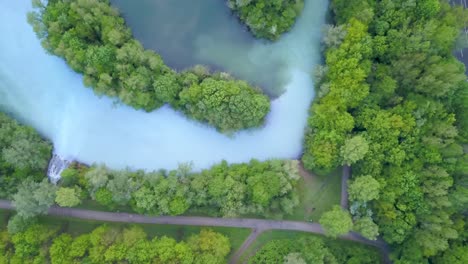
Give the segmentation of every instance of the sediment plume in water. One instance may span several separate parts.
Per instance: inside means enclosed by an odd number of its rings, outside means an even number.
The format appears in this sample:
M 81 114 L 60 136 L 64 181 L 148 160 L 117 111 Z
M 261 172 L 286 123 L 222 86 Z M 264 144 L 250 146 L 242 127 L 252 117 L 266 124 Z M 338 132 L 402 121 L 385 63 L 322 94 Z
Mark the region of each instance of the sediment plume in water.
M 13 114 L 18 120 L 31 125 L 53 142 L 57 154 L 67 160 L 74 159 L 88 164 L 105 162 L 110 168 L 159 169 L 174 169 L 180 163 L 193 161 L 195 169 L 205 168 L 224 159 L 230 162 L 244 162 L 254 158 L 261 160 L 272 158 L 297 158 L 301 153 L 302 140 L 310 103 L 313 97 L 313 85 L 311 74 L 314 65 L 319 63 L 320 53 L 319 43 L 327 2 L 323 0 L 306 1 L 305 8 L 291 32 L 283 36 L 278 42 L 273 44 L 257 41 L 247 48 L 229 45 L 213 36 L 200 37 L 195 56 L 221 65 L 228 71 L 240 76 L 251 71 L 260 73 L 262 57 L 271 56 L 280 61 L 277 71 L 269 67 L 263 75 L 283 75 L 287 81 L 283 88 L 285 92 L 272 102 L 272 108 L 263 128 L 251 131 L 243 131 L 228 137 L 207 126 L 187 119 L 167 106 L 150 113 L 135 110 L 123 105 L 117 105 L 107 97 L 99 98 L 93 94 L 92 90 L 83 86 L 81 76 L 73 72 L 62 59 L 46 54 L 26 20 L 26 13 L 31 10 L 30 0 L 0 1 L 0 31 L 2 38 L 0 45 L 0 110 Z M 248 59 L 250 63 L 235 62 L 235 58 L 242 55 Z M 247 76 L 246 80 L 255 81 L 255 76 Z

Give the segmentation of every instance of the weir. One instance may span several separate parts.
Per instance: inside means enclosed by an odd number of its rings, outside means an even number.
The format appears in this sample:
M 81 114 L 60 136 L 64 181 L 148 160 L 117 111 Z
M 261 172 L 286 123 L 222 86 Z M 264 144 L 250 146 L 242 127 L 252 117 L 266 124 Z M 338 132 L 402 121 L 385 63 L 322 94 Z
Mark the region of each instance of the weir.
M 54 153 L 50 161 L 48 166 L 47 175 L 51 182 L 56 183 L 57 183 L 61 176 L 61 174 L 70 164 L 72 162 L 65 159 L 59 155 L 54 152 Z

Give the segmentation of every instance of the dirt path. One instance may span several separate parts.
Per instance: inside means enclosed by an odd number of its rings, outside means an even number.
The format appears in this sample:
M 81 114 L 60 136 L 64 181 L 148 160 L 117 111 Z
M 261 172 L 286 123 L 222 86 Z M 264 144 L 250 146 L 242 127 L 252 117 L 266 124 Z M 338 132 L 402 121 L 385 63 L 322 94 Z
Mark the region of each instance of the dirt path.
M 251 233 L 243 243 L 240 248 L 236 251 L 229 261 L 230 264 L 235 264 L 240 263 L 240 259 L 243 254 L 257 238 L 264 230 L 260 229 L 253 229 Z
M 341 189 L 341 200 L 340 204 L 343 209 L 348 210 L 349 206 L 348 201 L 348 186 L 347 184 L 351 174 L 351 167 L 346 165 L 344 165 L 343 168 L 342 176 Z
M 313 180 L 314 176 L 307 170 L 304 167 L 302 160 L 299 160 L 298 167 L 299 174 L 303 177 L 306 182 L 314 181 Z
M 268 220 L 260 219 L 238 218 L 223 218 L 201 217 L 171 216 L 163 216 L 155 217 L 136 214 L 96 211 L 73 208 L 64 208 L 55 206 L 49 209 L 49 215 L 68 217 L 72 217 L 81 219 L 114 222 L 136 223 L 147 224 L 162 224 L 181 225 L 204 226 L 239 227 L 240 228 L 249 228 L 260 231 L 271 230 L 286 230 L 299 231 L 320 234 L 325 234 L 319 223 L 312 223 L 293 221 Z M 339 238 L 349 240 L 377 247 L 387 259 L 390 251 L 385 242 L 381 240 L 372 241 L 364 238 L 356 233 L 351 232 Z M 0 200 L 0 209 L 15 210 L 10 201 L 4 200 Z M 257 237 L 251 234 L 249 237 L 252 241 Z M 242 250 L 239 254 L 243 254 Z

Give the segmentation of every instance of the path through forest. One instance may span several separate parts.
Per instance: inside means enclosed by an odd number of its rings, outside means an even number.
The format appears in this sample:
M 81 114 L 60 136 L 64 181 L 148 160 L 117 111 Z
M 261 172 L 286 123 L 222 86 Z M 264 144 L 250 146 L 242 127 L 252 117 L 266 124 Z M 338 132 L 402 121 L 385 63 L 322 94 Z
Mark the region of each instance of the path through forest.
M 249 228 L 253 230 L 286 230 L 299 231 L 319 234 L 323 235 L 324 232 L 320 224 L 294 221 L 275 220 L 240 218 L 224 218 L 202 217 L 174 216 L 148 216 L 137 214 L 108 212 L 88 210 L 73 208 L 67 208 L 54 206 L 49 209 L 48 214 L 63 217 L 72 217 L 81 219 L 114 222 L 136 223 L 145 224 L 162 224 L 181 225 L 204 226 L 217 226 L 226 227 Z M 382 252 L 387 262 L 390 251 L 386 243 L 382 240 L 371 241 L 353 232 L 351 232 L 340 237 L 342 239 L 350 240 L 376 247 Z M 14 210 L 12 203 L 6 200 L 0 200 L 0 208 Z M 251 239 L 256 238 L 251 236 Z

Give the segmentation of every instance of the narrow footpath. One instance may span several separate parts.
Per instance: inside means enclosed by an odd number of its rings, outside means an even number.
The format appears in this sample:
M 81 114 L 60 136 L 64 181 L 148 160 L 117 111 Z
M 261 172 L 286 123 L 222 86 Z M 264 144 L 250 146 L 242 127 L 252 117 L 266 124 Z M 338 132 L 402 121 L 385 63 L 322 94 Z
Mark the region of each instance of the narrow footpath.
M 50 208 L 48 214 L 50 215 L 66 217 L 72 217 L 82 219 L 115 222 L 151 224 L 164 224 L 179 225 L 202 226 L 236 227 L 239 228 L 249 228 L 253 230 L 287 230 L 307 232 L 324 235 L 324 232 L 319 223 L 312 223 L 293 221 L 273 220 L 242 218 L 224 218 L 202 217 L 172 216 L 161 216 L 155 217 L 136 214 L 108 212 L 88 210 L 73 208 L 66 208 L 54 206 Z M 371 241 L 353 232 L 351 232 L 339 238 L 354 241 L 376 247 L 384 254 L 385 262 L 388 262 L 390 250 L 386 243 L 382 240 Z M 0 208 L 4 209 L 15 210 L 10 201 L 4 200 L 0 200 Z M 250 239 L 256 239 L 255 235 L 251 235 Z
M 253 229 L 251 233 L 239 248 L 233 255 L 230 259 L 229 262 L 229 264 L 235 264 L 240 263 L 240 258 L 241 258 L 243 254 L 257 238 L 264 230 L 254 229 Z
M 341 186 L 341 198 L 340 203 L 341 207 L 345 210 L 347 210 L 349 209 L 348 194 L 348 182 L 351 175 L 351 167 L 347 165 L 344 165 L 343 168 Z

